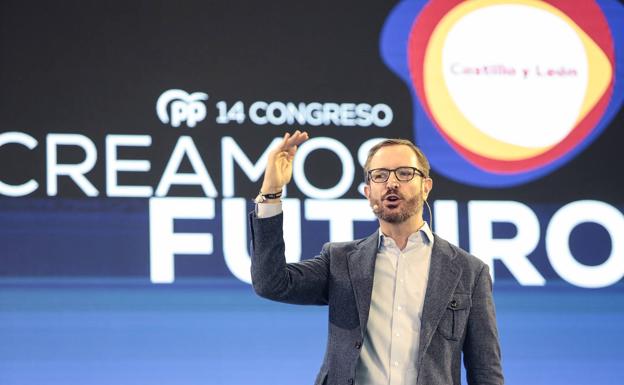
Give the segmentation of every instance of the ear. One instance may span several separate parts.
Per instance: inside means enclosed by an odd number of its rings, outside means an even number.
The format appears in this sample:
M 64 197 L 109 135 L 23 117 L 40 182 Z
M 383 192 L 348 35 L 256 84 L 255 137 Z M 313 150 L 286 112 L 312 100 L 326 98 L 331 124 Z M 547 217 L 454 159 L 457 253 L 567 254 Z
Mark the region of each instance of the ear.
M 429 194 L 432 189 L 433 185 L 433 182 L 431 178 L 428 178 L 423 180 L 422 189 L 423 199 L 425 200 L 427 199 Z
M 370 186 L 369 184 L 365 184 L 364 187 L 364 193 L 367 199 L 370 199 Z

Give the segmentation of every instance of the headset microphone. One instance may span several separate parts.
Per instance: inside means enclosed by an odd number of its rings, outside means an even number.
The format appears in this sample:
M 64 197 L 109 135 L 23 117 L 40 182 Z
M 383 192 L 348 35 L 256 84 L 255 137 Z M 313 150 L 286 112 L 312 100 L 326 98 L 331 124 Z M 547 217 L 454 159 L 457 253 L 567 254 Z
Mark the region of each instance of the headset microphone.
M 430 228 L 432 232 L 434 231 L 433 224 L 433 220 L 431 208 L 427 201 L 428 200 L 424 200 L 424 202 L 426 205 L 428 209 L 429 216 Z
M 379 208 L 380 207 L 376 204 L 375 203 L 372 207 L 373 212 L 376 212 L 374 213 L 378 212 Z

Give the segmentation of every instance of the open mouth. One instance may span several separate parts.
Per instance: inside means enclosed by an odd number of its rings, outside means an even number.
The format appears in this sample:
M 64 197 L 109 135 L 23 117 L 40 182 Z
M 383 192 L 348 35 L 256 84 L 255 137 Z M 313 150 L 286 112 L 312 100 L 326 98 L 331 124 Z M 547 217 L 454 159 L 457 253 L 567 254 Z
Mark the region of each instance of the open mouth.
M 388 194 L 384 199 L 385 202 L 387 207 L 389 208 L 393 208 L 397 207 L 399 202 L 401 199 L 398 195 L 392 194 Z

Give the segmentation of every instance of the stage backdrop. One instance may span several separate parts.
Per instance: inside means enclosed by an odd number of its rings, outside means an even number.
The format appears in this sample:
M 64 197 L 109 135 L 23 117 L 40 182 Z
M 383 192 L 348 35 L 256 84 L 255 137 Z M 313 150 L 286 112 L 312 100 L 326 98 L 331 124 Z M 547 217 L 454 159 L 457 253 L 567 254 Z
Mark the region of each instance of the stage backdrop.
M 284 204 L 288 261 L 311 258 L 326 242 L 361 238 L 376 230 L 376 222 L 362 194 L 362 166 L 368 149 L 383 137 L 412 138 L 431 159 L 433 183 L 431 221 L 437 233 L 481 258 L 491 267 L 507 384 L 621 384 L 624 367 L 624 180 L 622 173 L 624 66 L 624 7 L 616 0 L 350 1 L 4 1 L 0 10 L 0 385 L 63 384 L 311 384 L 322 360 L 326 336 L 327 308 L 281 305 L 257 298 L 250 287 L 247 215 L 257 194 L 269 151 L 286 130 L 306 129 L 312 138 L 300 148 Z

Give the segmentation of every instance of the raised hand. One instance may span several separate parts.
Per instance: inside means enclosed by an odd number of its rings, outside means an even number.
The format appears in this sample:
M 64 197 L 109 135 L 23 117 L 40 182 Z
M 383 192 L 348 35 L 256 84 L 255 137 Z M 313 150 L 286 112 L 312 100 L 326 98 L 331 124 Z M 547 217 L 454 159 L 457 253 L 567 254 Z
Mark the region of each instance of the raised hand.
M 299 145 L 308 139 L 308 132 L 296 130 L 293 134 L 285 133 L 284 137 L 279 146 L 272 150 L 269 154 L 267 165 L 261 190 L 263 194 L 271 193 L 275 193 L 282 190 L 285 185 L 289 183 L 292 177 L 292 165 L 295 154 Z

